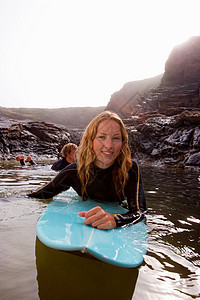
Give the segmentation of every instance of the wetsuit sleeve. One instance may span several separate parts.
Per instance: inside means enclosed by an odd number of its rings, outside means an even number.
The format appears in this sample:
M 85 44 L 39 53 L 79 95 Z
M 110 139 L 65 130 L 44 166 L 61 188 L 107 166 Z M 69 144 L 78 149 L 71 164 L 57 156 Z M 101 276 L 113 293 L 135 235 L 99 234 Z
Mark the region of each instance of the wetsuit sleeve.
M 118 214 L 114 215 L 115 222 L 117 227 L 134 224 L 142 220 L 147 212 L 145 196 L 142 181 L 140 170 L 139 171 L 139 166 L 134 162 L 133 161 L 133 166 L 129 173 L 129 179 L 125 189 L 125 195 L 127 199 L 128 205 L 128 212 L 124 214 Z
M 114 215 L 114 217 L 116 224 L 117 229 L 119 227 L 131 225 L 135 224 L 141 221 L 145 216 L 145 212 L 135 212 L 137 213 L 131 212 L 129 212 L 125 214 Z
M 69 189 L 72 184 L 72 173 L 71 175 L 72 170 L 66 168 L 60 172 L 54 179 L 47 184 L 35 191 L 28 194 L 27 195 L 27 196 L 41 199 L 49 199 L 60 193 Z

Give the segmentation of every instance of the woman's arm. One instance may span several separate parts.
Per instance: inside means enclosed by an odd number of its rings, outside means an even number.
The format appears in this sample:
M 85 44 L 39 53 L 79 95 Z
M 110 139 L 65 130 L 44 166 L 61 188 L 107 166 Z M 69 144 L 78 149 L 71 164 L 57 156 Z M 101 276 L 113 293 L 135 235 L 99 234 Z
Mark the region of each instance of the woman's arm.
M 32 197 L 40 199 L 48 199 L 52 198 L 56 195 L 70 188 L 69 186 L 63 186 L 59 184 L 57 185 L 55 185 L 55 177 L 51 182 L 42 187 L 37 190 L 27 194 L 28 197 Z
M 60 171 L 57 176 L 55 176 L 53 180 L 47 184 L 43 186 L 37 190 L 28 194 L 29 197 L 32 197 L 42 199 L 47 199 L 51 198 L 60 193 L 67 190 L 72 186 L 74 186 L 74 182 L 76 178 L 77 171 L 76 170 L 76 166 L 77 165 L 72 165 L 72 164 Z

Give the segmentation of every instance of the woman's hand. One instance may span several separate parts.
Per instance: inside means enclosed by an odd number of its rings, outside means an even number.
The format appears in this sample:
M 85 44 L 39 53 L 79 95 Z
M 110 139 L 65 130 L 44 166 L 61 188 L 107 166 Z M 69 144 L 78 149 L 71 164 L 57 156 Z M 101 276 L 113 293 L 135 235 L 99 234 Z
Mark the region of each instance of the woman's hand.
M 82 211 L 77 214 L 81 217 L 85 217 L 84 225 L 92 225 L 90 226 L 95 227 L 98 229 L 104 230 L 116 228 L 116 223 L 114 218 L 113 215 L 112 215 L 108 213 L 99 206 L 97 206 L 88 211 Z

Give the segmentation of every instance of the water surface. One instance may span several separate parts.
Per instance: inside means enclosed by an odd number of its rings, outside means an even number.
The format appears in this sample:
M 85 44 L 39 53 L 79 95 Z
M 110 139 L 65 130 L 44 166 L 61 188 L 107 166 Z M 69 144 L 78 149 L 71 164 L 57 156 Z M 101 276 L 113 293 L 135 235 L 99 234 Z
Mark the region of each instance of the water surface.
M 143 180 L 149 212 L 147 216 L 147 222 L 149 230 L 148 237 L 148 252 L 141 267 L 137 269 L 128 269 L 116 267 L 88 258 L 82 257 L 51 249 L 45 246 L 36 238 L 35 227 L 38 219 L 50 200 L 42 201 L 25 197 L 26 193 L 37 188 L 48 181 L 56 175 L 55 171 L 51 170 L 49 162 L 40 163 L 35 167 L 22 167 L 16 162 L 0 162 L 0 295 L 0 299 L 76 299 L 132 299 L 136 300 L 177 299 L 200 299 L 200 239 L 199 235 L 200 219 L 200 176 L 198 172 L 193 170 L 176 170 L 160 168 L 152 168 L 142 167 Z

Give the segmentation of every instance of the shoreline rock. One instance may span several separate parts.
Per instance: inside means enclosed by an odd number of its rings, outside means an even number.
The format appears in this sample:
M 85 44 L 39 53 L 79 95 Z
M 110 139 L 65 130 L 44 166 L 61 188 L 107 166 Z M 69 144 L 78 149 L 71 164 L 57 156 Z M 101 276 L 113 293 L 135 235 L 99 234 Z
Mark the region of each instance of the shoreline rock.
M 39 159 L 43 157 L 55 159 L 59 156 L 60 151 L 65 144 L 71 142 L 77 144 L 79 143 L 81 132 L 79 129 L 77 132 L 75 130 L 69 131 L 66 127 L 61 125 L 56 125 L 51 123 L 36 121 L 26 121 L 8 120 L 0 118 L 0 154 L 2 158 L 8 155 L 16 156 L 22 154 L 27 155 L 31 155 L 35 159 Z
M 131 117 L 123 120 L 127 129 L 129 137 L 129 144 L 133 158 L 143 165 L 162 166 L 183 168 L 187 167 L 200 168 L 200 111 L 185 111 L 180 114 L 172 116 L 168 116 L 157 114 L 146 116 L 142 118 L 137 118 Z M 35 159 L 57 159 L 63 145 L 67 143 L 72 142 L 78 145 L 80 141 L 83 130 L 78 129 L 68 130 L 65 126 L 44 122 L 34 121 L 20 122 L 8 120 L 3 122 L 0 118 L 0 153 L 1 157 L 12 154 L 13 157 L 21 154 L 30 155 Z
M 197 112 L 185 111 L 181 113 L 181 114 L 169 117 L 169 116 L 160 115 L 148 118 L 142 122 L 138 121 L 131 125 L 131 119 L 124 120 L 128 130 L 130 147 L 134 156 L 138 158 L 139 161 L 145 161 L 149 164 L 164 165 L 174 167 L 179 167 L 183 168 L 187 166 L 200 167 L 200 111 Z
M 128 131 L 130 149 L 131 147 L 132 156 L 142 164 L 183 168 L 187 167 L 200 168 L 200 36 L 195 36 L 190 38 L 187 42 L 175 47 L 171 52 L 165 66 L 165 72 L 153 78 L 126 83 L 121 90 L 113 94 L 106 108 L 117 113 L 123 118 Z M 26 109 L 0 109 L 0 116 L 6 116 L 7 120 L 0 119 L 0 155 L 9 154 L 17 155 L 22 154 L 40 157 L 56 158 L 64 144 L 72 142 L 78 145 L 82 134 L 83 128 L 95 115 L 104 110 L 103 106 L 98 108 L 74 108 L 50 110 Z M 11 116 L 20 118 L 21 112 L 21 121 L 9 120 Z M 40 121 L 37 119 L 39 111 L 41 114 Z M 26 120 L 29 118 L 39 121 L 34 121 Z M 73 129 L 79 124 L 79 129 Z M 65 125 L 56 125 L 58 122 Z

